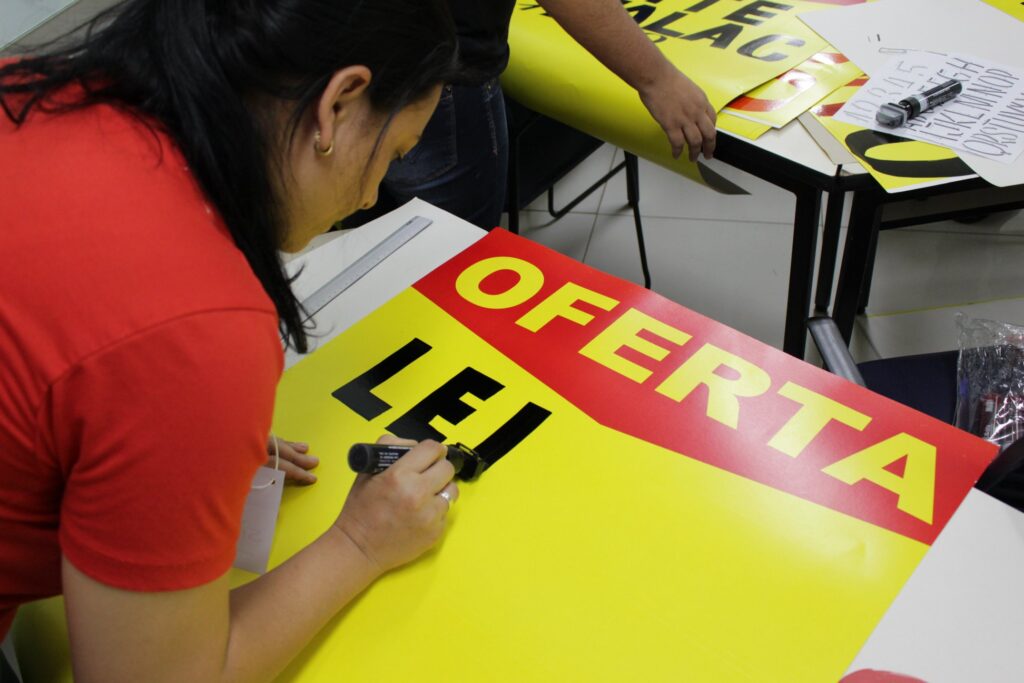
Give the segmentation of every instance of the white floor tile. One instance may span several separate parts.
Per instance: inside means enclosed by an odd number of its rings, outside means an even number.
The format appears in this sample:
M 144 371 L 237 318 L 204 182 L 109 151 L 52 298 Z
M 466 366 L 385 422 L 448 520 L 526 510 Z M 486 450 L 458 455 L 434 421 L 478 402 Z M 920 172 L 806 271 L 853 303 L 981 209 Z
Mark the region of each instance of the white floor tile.
M 648 217 L 644 221 L 644 232 L 655 291 L 681 304 L 772 345 L 782 347 L 788 282 L 791 226 L 768 223 L 740 223 L 720 221 L 671 219 Z M 632 216 L 598 216 L 585 261 L 589 265 L 637 283 L 643 283 Z
M 983 233 L 937 232 L 905 229 L 883 231 L 880 236 L 868 308 L 870 314 L 889 314 L 937 307 L 960 306 L 971 303 L 1024 296 L 1024 238 Z
M 707 220 L 745 221 L 784 223 L 792 224 L 795 204 L 792 194 L 713 159 L 709 164 L 714 170 L 748 191 L 749 195 L 724 195 L 696 182 L 640 158 L 639 164 L 641 213 L 646 216 L 670 218 L 687 218 Z M 608 214 L 628 212 L 626 188 L 624 179 L 610 183 L 601 203 L 600 212 Z M 622 151 L 616 153 L 615 164 L 622 160 Z
M 958 347 L 958 330 L 955 320 L 956 312 L 961 311 L 970 316 L 1024 325 L 1024 297 L 961 306 L 940 308 L 894 315 L 867 315 L 858 320 L 882 358 L 950 350 Z
M 520 235 L 579 261 L 583 261 L 596 217 L 594 214 L 572 212 L 556 221 L 545 211 L 533 211 L 528 210 L 520 212 Z M 507 214 L 502 214 L 501 226 L 507 228 Z
M 883 357 L 878 351 L 873 342 L 868 335 L 863 324 L 863 320 L 858 319 L 855 324 L 849 349 L 856 363 L 877 360 Z
M 611 169 L 617 148 L 605 143 L 555 185 L 554 192 L 556 209 L 566 206 L 571 200 L 598 180 Z M 600 187 L 573 209 L 573 213 L 597 213 L 603 194 L 609 186 L 621 186 L 625 193 L 625 173 L 619 173 L 605 185 Z M 547 193 L 544 193 L 527 207 L 527 209 L 546 212 L 548 207 Z

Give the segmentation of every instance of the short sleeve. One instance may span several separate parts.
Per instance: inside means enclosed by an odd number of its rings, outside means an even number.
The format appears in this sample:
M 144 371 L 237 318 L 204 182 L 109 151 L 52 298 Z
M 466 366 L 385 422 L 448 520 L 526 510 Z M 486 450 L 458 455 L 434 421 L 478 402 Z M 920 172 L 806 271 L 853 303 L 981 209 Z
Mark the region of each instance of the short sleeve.
M 222 575 L 232 565 L 244 502 L 256 469 L 265 461 L 276 386 L 284 362 L 274 316 L 266 311 L 230 310 L 191 314 L 140 332 L 81 361 L 53 384 L 40 418 L 55 459 L 62 463 L 66 484 L 61 503 L 59 539 L 62 551 L 75 567 L 101 583 L 128 590 L 161 591 L 197 587 Z

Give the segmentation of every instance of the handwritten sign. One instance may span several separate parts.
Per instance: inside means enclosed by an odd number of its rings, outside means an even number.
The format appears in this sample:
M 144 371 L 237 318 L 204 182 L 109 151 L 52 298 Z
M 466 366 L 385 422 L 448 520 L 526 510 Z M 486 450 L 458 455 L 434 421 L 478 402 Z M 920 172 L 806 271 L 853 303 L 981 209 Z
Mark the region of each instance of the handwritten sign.
M 989 60 L 964 55 L 911 51 L 891 59 L 835 114 L 837 119 L 882 132 L 896 133 L 902 137 L 931 143 L 1008 164 L 1016 160 L 1024 148 L 1024 72 Z M 925 112 L 896 129 L 880 126 L 874 119 L 880 106 L 930 89 L 952 79 L 960 81 L 964 89 L 956 98 Z

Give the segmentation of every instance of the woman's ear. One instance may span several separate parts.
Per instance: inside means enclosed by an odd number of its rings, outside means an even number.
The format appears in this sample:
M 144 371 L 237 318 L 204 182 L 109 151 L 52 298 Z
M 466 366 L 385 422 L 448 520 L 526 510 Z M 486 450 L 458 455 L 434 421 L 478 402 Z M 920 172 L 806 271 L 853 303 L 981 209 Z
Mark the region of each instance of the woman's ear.
M 348 116 L 354 104 L 360 101 L 371 81 L 371 72 L 367 67 L 360 65 L 346 67 L 334 73 L 324 90 L 317 104 L 317 131 L 319 135 L 319 144 L 322 149 L 329 149 L 333 144 L 335 132 L 340 123 Z

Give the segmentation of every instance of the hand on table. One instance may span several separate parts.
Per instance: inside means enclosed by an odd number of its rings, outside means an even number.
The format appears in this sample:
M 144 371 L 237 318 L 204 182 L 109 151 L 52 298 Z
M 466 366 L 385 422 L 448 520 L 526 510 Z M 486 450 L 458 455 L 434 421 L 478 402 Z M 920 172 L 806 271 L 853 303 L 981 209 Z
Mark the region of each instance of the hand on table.
M 662 127 L 671 142 L 673 158 L 678 158 L 684 147 L 688 147 L 690 161 L 695 161 L 702 152 L 706 159 L 712 158 L 715 147 L 716 133 L 715 125 L 716 113 L 701 88 L 683 73 L 669 65 L 663 75 L 638 90 L 641 100 L 653 117 Z
M 375 475 L 361 474 L 357 476 L 342 510 L 335 524 L 381 573 L 413 560 L 425 552 L 439 540 L 445 528 L 445 519 L 450 507 L 458 499 L 458 488 L 452 480 L 455 473 L 453 465 L 445 458 L 447 448 L 435 441 L 429 440 L 418 443 L 386 435 L 378 439 L 378 443 L 415 446 L 387 470 Z
M 275 446 L 274 442 L 276 438 L 279 458 L 278 468 L 284 471 L 286 483 L 292 483 L 304 485 L 315 483 L 317 479 L 315 475 L 308 471 L 316 467 L 320 463 L 317 457 L 308 454 L 309 445 L 305 443 L 290 441 L 271 435 L 267 442 L 268 459 L 266 466 L 271 468 L 275 467 Z

